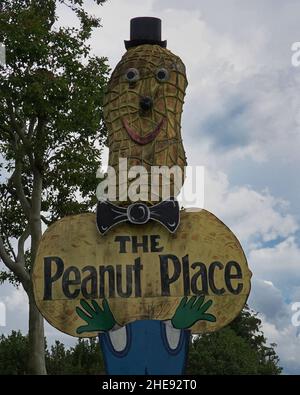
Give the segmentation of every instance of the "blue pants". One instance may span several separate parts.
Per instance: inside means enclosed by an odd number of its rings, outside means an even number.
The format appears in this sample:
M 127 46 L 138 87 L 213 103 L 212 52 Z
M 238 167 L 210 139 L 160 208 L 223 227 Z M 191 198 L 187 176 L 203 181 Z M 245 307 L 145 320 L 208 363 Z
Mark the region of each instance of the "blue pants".
M 126 326 L 126 330 L 127 340 L 125 349 L 119 352 L 114 349 L 108 333 L 100 334 L 100 345 L 103 352 L 106 369 L 107 374 L 116 375 L 179 375 L 184 373 L 188 351 L 190 335 L 190 331 L 186 330 L 181 330 L 178 344 L 176 348 L 172 349 L 168 343 L 166 333 L 166 326 L 162 321 L 150 320 L 144 320 L 131 323 Z

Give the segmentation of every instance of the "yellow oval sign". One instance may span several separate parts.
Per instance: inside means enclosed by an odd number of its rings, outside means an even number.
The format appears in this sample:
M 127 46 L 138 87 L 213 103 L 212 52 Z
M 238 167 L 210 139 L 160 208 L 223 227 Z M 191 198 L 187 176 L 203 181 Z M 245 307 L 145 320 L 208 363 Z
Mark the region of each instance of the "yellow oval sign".
M 196 211 L 181 211 L 181 222 L 176 234 L 171 234 L 158 223 L 153 222 L 143 225 L 120 225 L 111 230 L 107 235 L 101 237 L 96 228 L 95 215 L 91 213 L 67 217 L 55 223 L 47 229 L 41 241 L 33 270 L 34 293 L 38 308 L 50 324 L 69 335 L 78 336 L 75 329 L 85 324 L 75 312 L 80 299 L 95 299 L 99 304 L 106 298 L 117 322 L 121 325 L 137 320 L 144 319 L 167 320 L 172 318 L 183 296 L 204 294 L 214 302 L 208 311 L 216 317 L 216 322 L 199 321 L 191 327 L 192 334 L 215 331 L 226 325 L 236 317 L 244 306 L 250 291 L 251 274 L 241 245 L 232 232 L 217 218 L 206 210 Z M 96 336 L 98 333 L 82 333 L 82 337 Z

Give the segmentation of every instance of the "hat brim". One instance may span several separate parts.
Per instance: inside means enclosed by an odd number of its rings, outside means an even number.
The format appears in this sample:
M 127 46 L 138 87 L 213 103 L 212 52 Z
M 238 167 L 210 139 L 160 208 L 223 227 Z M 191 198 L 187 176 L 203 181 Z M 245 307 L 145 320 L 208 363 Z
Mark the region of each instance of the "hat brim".
M 168 47 L 167 46 L 167 40 L 163 41 L 142 40 L 132 40 L 126 41 L 125 39 L 124 44 L 125 42 L 125 48 L 127 49 L 141 45 L 149 44 L 150 45 L 158 45 L 164 48 Z

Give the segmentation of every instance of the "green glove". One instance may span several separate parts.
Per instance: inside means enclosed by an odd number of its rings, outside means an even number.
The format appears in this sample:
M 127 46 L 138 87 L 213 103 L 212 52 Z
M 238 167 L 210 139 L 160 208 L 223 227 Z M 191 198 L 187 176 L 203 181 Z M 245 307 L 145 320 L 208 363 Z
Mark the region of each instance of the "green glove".
M 108 303 L 105 298 L 102 303 L 102 309 L 95 300 L 91 300 L 92 308 L 85 300 L 81 300 L 80 303 L 84 311 L 80 307 L 76 307 L 76 311 L 79 317 L 85 321 L 86 321 L 87 325 L 81 326 L 77 328 L 76 332 L 79 334 L 84 333 L 82 332 L 108 331 L 113 328 L 116 323 L 116 321 L 111 311 Z
M 216 322 L 216 317 L 213 315 L 206 312 L 212 304 L 213 302 L 212 300 L 208 300 L 204 305 L 205 296 L 203 295 L 198 297 L 196 296 L 191 297 L 189 301 L 187 297 L 184 297 L 177 308 L 175 313 L 171 321 L 174 328 L 179 329 L 184 329 L 189 328 L 197 322 L 197 321 L 202 320 L 212 322 Z

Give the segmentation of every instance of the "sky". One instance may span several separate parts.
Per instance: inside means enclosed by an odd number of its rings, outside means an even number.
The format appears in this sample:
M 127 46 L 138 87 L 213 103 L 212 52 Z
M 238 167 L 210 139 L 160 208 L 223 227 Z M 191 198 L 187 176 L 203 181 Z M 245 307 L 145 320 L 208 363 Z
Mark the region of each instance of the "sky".
M 189 165 L 205 166 L 205 208 L 216 215 L 229 226 L 239 239 L 246 253 L 250 268 L 253 274 L 249 305 L 258 312 L 262 320 L 264 333 L 270 343 L 276 343 L 281 366 L 286 374 L 300 374 L 300 328 L 292 325 L 292 304 L 300 301 L 300 184 L 299 180 L 300 160 L 300 97 L 299 93 L 300 69 L 291 65 L 292 43 L 300 41 L 299 21 L 300 5 L 299 0 L 222 0 L 110 0 L 101 8 L 89 0 L 85 3 L 90 12 L 102 18 L 102 28 L 94 32 L 91 43 L 93 53 L 100 56 L 107 56 L 112 69 L 125 52 L 123 40 L 129 39 L 129 21 L 134 16 L 157 16 L 163 20 L 163 39 L 168 40 L 168 48 L 181 57 L 186 66 L 189 83 L 183 114 L 182 134 Z M 0 327 L 0 332 L 8 333 L 13 329 L 27 330 L 28 304 L 24 292 L 4 284 L 0 289 L 0 297 L 7 305 L 7 327 Z M 50 345 L 56 338 L 70 345 L 75 341 L 46 324 L 46 335 Z M 77 22 L 65 8 L 60 8 L 60 23 L 72 25 Z

